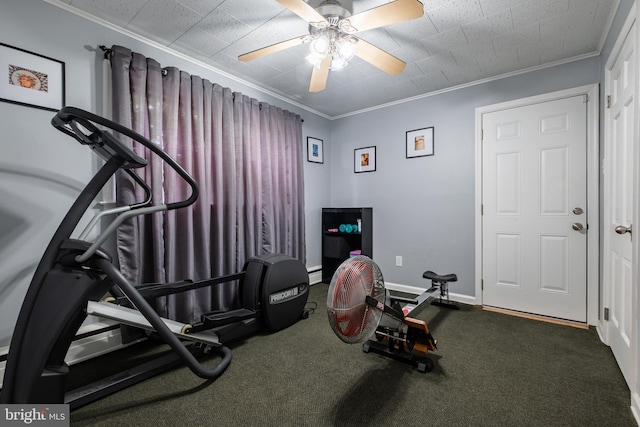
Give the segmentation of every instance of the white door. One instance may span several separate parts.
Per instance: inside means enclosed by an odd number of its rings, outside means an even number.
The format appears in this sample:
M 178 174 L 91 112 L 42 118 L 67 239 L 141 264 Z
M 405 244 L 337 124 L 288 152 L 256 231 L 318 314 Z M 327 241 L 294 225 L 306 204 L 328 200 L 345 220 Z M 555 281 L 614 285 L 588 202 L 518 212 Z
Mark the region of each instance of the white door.
M 483 140 L 482 145 L 482 246 L 483 305 L 580 322 L 587 322 L 587 287 L 586 268 L 587 246 L 587 156 L 587 119 L 586 96 L 581 95 L 483 114 L 482 119 Z
M 605 117 L 605 130 L 607 134 L 605 148 L 604 171 L 605 204 L 604 235 L 604 316 L 606 323 L 608 341 L 628 384 L 631 385 L 632 351 L 633 338 L 632 331 L 632 234 L 626 230 L 632 227 L 633 203 L 633 167 L 634 151 L 635 83 L 636 65 L 634 25 L 631 29 L 607 74 L 607 91 L 610 101 Z M 636 230 L 631 231 L 638 237 Z

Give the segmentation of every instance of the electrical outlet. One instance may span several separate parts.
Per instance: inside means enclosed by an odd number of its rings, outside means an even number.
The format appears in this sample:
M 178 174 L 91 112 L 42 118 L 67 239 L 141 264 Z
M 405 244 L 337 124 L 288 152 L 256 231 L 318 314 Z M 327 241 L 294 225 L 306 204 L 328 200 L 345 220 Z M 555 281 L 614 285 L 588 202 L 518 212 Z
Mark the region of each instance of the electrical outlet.
M 403 264 L 402 256 L 396 256 L 396 266 L 397 266 L 401 267 Z

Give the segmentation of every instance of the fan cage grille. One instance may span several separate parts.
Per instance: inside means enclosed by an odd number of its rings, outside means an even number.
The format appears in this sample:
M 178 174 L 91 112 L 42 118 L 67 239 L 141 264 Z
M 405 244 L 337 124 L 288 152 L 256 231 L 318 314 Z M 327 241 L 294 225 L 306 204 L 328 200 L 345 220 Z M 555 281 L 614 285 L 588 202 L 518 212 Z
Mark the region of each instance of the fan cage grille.
M 378 326 L 382 313 L 379 309 L 370 306 L 365 302 L 366 296 L 370 296 L 380 302 L 384 303 L 385 291 L 383 276 L 377 264 L 368 257 L 361 255 L 346 260 L 338 267 L 332 278 L 327 297 L 327 311 L 330 325 L 338 337 L 346 343 L 355 343 L 362 342 L 369 338 Z

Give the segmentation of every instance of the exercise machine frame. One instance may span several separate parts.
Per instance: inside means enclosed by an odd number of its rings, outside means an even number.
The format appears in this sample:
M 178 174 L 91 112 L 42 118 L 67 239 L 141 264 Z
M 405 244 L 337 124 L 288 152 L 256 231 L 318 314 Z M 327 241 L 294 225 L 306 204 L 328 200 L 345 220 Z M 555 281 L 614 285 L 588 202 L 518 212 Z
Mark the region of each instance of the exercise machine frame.
M 215 379 L 225 371 L 231 362 L 231 352 L 223 343 L 255 331 L 263 325 L 276 330 L 288 326 L 305 306 L 308 289 L 308 275 L 303 264 L 292 258 L 276 254 L 250 259 L 242 273 L 198 282 L 185 281 L 174 284 L 143 285 L 138 289 L 124 277 L 101 246 L 125 220 L 141 215 L 184 208 L 194 203 L 198 196 L 198 186 L 194 179 L 173 159 L 148 139 L 125 127 L 89 112 L 73 107 L 64 107 L 51 119 L 54 127 L 95 151 L 106 162 L 81 192 L 56 230 L 37 267 L 23 302 L 13 334 L 7 359 L 0 403 L 7 404 L 45 403 L 69 403 L 72 409 L 100 398 L 184 362 L 195 375 L 205 379 Z M 69 368 L 64 360 L 70 345 L 88 314 L 95 314 L 154 331 L 172 349 L 173 353 L 127 372 L 126 379 L 118 375 L 69 393 L 65 392 Z M 223 313 L 212 313 L 199 324 L 184 324 L 160 317 L 148 301 L 154 297 L 176 293 L 205 286 L 211 286 L 234 280 L 261 283 L 242 296 L 243 308 Z M 153 204 L 150 187 L 132 170 L 146 166 L 147 161 L 99 126 L 121 134 L 144 146 L 160 158 L 183 179 L 190 189 L 189 196 L 183 200 L 162 204 Z M 70 237 L 102 189 L 120 168 L 145 191 L 145 200 L 97 214 L 76 240 Z M 92 242 L 83 240 L 103 215 L 116 215 L 110 225 Z M 219 353 L 220 359 L 213 368 L 204 367 L 195 357 L 204 350 Z M 282 280 L 286 271 L 295 271 L 284 289 L 272 284 Z M 110 290 L 114 291 L 118 305 L 100 301 Z M 291 309 L 282 314 L 269 307 L 270 302 Z M 196 342 L 191 346 L 185 346 L 181 340 Z
M 362 346 L 365 353 L 373 352 L 414 366 L 422 373 L 433 371 L 434 366 L 433 362 L 428 356 L 428 352 L 437 350 L 437 341 L 431 334 L 425 321 L 406 316 L 399 303 L 403 302 L 414 304 L 413 310 L 434 297 L 427 291 L 415 299 L 410 299 L 391 295 L 387 293 L 386 303 L 381 302 L 370 296 L 365 299 L 366 304 L 383 312 L 387 317 L 382 318 L 374 333 L 374 339 L 367 340 Z

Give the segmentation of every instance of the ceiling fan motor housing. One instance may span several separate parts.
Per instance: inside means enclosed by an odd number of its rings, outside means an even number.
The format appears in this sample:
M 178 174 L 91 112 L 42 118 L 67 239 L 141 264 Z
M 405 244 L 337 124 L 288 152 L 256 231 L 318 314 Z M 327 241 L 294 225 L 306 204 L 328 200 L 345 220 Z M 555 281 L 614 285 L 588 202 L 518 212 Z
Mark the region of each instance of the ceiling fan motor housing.
M 317 13 L 318 12 L 328 20 L 332 24 L 331 20 L 333 19 L 337 20 L 345 18 L 351 16 L 351 12 L 342 6 L 338 1 L 334 0 L 326 0 L 316 8 Z
M 326 19 L 326 21 L 318 22 L 309 22 L 309 30 L 310 34 L 315 35 L 319 34 L 329 29 L 334 29 L 338 32 L 338 27 L 340 20 L 350 17 L 351 15 L 350 11 L 346 9 L 338 2 L 334 0 L 326 0 L 315 10 Z

